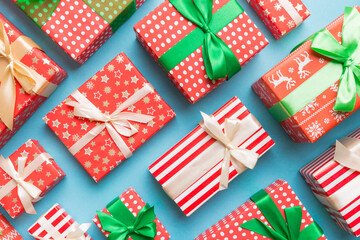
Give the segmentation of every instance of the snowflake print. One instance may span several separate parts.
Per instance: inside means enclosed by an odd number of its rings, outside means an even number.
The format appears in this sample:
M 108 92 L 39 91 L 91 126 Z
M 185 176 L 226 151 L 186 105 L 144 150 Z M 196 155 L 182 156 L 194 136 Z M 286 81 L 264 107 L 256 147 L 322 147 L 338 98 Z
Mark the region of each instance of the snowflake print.
M 124 61 L 124 57 L 120 55 L 116 57 L 116 61 L 119 63 L 125 62 Z
M 93 89 L 94 85 L 94 83 L 92 82 L 87 82 L 86 85 L 87 89 Z
M 287 24 L 287 25 L 289 28 L 293 28 L 295 25 L 294 21 L 290 20 Z
M 281 4 L 277 3 L 274 5 L 276 11 L 280 11 L 282 8 Z
M 344 120 L 349 114 L 348 112 L 336 111 L 332 109 L 330 111 L 331 115 L 337 123 L 338 123 Z
M 321 124 L 316 121 L 314 122 L 309 125 L 305 129 L 310 136 L 314 140 L 318 138 L 324 134 L 325 132 L 321 126 Z
M 289 73 L 293 73 L 294 72 L 294 68 L 292 67 L 291 67 L 288 69 Z
M 338 83 L 334 83 L 330 88 L 330 90 L 334 91 L 335 92 L 339 91 L 338 90 Z
M 330 120 L 327 118 L 325 118 L 324 121 L 325 124 L 329 124 Z
M 310 112 L 315 110 L 315 108 L 319 106 L 319 103 L 316 102 L 316 99 L 313 100 L 313 101 L 303 108 L 301 112 L 304 117 L 305 115 L 310 113 Z
M 324 63 L 324 59 L 323 58 L 319 58 L 319 63 Z

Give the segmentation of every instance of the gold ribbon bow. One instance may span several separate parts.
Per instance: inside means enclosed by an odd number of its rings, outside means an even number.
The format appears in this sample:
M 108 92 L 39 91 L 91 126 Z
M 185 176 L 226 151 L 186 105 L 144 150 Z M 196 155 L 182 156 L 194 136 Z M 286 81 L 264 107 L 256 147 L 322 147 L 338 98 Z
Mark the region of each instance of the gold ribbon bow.
M 64 237 L 59 237 L 53 238 L 51 232 L 52 232 L 56 231 L 57 233 L 59 232 L 52 227 L 50 231 L 48 231 L 48 235 L 50 235 L 49 237 L 45 237 L 33 236 L 34 237 L 37 239 L 42 240 L 86 240 L 86 238 L 85 234 L 90 227 L 91 227 L 91 223 L 84 223 L 84 224 L 73 226 L 69 233 Z

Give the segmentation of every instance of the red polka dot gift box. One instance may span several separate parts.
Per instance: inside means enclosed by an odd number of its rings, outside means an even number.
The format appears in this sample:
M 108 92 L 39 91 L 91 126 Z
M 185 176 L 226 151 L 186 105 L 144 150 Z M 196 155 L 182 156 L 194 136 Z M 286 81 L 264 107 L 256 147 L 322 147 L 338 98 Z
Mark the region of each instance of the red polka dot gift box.
M 12 0 L 21 9 L 54 41 L 72 58 L 79 63 L 82 64 L 98 49 L 103 45 L 108 38 L 112 36 L 117 29 L 143 4 L 145 0 L 35 0 Z
M 12 218 L 18 217 L 25 212 L 29 214 L 36 214 L 34 207 L 35 203 L 40 200 L 56 185 L 63 179 L 66 175 L 53 159 L 36 140 L 30 139 L 11 155 L 7 159 L 0 155 L 0 183 L 1 187 L 0 192 L 0 203 Z
M 225 81 L 229 79 L 241 69 L 245 64 L 268 44 L 267 40 L 240 6 L 236 0 L 214 0 L 212 6 L 212 0 L 196 1 L 200 6 L 196 7 L 190 0 L 187 5 L 178 0 L 166 0 L 135 25 L 134 29 L 140 42 L 153 58 L 163 69 L 171 80 L 190 103 L 194 103 Z M 230 81 L 242 81 L 233 79 Z
M 80 224 L 75 221 L 59 204 L 55 204 L 34 223 L 28 230 L 28 231 L 35 239 L 39 240 L 50 239 L 48 240 L 65 239 L 93 240 L 90 236 L 86 231 L 91 227 L 91 223 L 86 223 Z
M 0 80 L 0 146 L 1 149 L 7 142 L 35 111 L 67 76 L 67 73 L 52 60 L 45 53 L 37 44 L 27 37 L 0 13 L 0 71 L 1 75 Z
M 274 142 L 256 119 L 238 98 L 234 97 L 212 115 L 201 113 L 203 119 L 198 126 L 148 168 L 151 173 L 161 185 L 164 190 L 186 215 L 189 216 L 219 191 L 227 188 L 230 181 L 249 168 L 253 170 L 259 158 L 274 146 Z
M 22 236 L 17 232 L 15 228 L 11 225 L 5 217 L 4 215 L 0 214 L 0 239 L 3 240 L 23 240 Z
M 154 207 L 150 207 L 150 205 L 144 202 L 140 196 L 136 192 L 133 188 L 129 188 L 123 193 L 108 204 L 102 211 L 98 211 L 96 216 L 92 220 L 105 236 L 109 239 L 114 239 L 115 235 L 119 239 L 126 239 L 130 240 L 137 239 L 143 239 L 166 240 L 170 239 L 170 235 L 155 214 Z
M 276 39 L 280 39 L 300 25 L 304 21 L 310 16 L 310 12 L 301 0 L 247 0 L 269 29 Z
M 358 69 L 360 64 L 360 45 L 356 34 L 360 34 L 360 7 L 345 7 L 344 14 L 327 26 L 307 39 L 301 44 L 289 55 L 252 85 L 253 89 L 265 104 L 273 116 L 295 142 L 315 142 L 326 133 L 336 126 L 360 107 L 360 99 L 357 95 L 357 85 L 360 81 L 360 74 Z
M 43 119 L 96 182 L 101 179 L 124 160 L 130 157 L 132 153 L 171 120 L 176 116 L 174 112 L 136 68 L 124 53 L 121 53 L 111 61 L 49 113 Z
M 359 189 L 360 181 L 360 134 L 360 127 L 347 136 L 339 140 L 332 146 L 299 171 L 311 188 L 314 194 L 325 207 L 337 224 L 346 231 L 356 236 L 360 236 L 360 219 L 359 215 L 360 201 L 360 193 Z
M 321 227 L 315 222 L 287 182 L 279 179 L 269 186 L 253 195 L 249 200 L 198 236 L 195 240 L 226 239 L 256 240 L 265 239 L 287 239 L 310 240 L 323 240 L 327 239 L 323 234 Z

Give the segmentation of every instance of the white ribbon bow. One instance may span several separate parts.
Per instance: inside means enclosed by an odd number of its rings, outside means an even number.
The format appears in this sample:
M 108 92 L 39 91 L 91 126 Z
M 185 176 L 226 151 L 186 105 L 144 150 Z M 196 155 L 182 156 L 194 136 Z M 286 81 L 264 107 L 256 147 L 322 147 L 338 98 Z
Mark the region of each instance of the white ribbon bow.
M 220 190 L 225 190 L 228 186 L 229 181 L 229 177 L 230 161 L 236 169 L 240 169 L 244 166 L 248 168 L 253 169 L 255 166 L 259 157 L 257 153 L 242 147 L 235 146 L 232 144 L 232 140 L 238 131 L 242 131 L 245 126 L 246 129 L 246 125 L 242 124 L 242 121 L 238 119 L 232 119 L 226 118 L 224 124 L 224 130 L 215 118 L 206 114 L 202 112 L 201 113 L 204 120 L 201 126 L 207 134 L 225 146 L 225 150 L 224 155 L 223 162 L 220 179 Z
M 336 147 L 335 151 L 334 160 L 344 166 L 354 170 L 360 172 L 360 139 L 354 138 L 346 137 L 338 141 L 337 139 L 336 143 L 335 147 Z
M 45 237 L 33 236 L 37 239 L 42 240 L 86 240 L 86 238 L 85 234 L 90 227 L 91 227 L 91 223 L 84 223 L 84 224 L 73 226 L 70 232 L 64 237 L 52 237 L 50 233 L 49 235 L 51 236 L 43 238 Z
M 87 144 L 98 135 L 106 128 L 108 131 L 111 137 L 123 155 L 127 158 L 133 154 L 120 135 L 130 137 L 139 131 L 128 121 L 132 121 L 142 123 L 147 123 L 155 117 L 152 116 L 130 112 L 125 112 L 124 110 L 139 101 L 148 94 L 152 92 L 153 88 L 149 84 L 145 84 L 141 89 L 136 92 L 124 102 L 110 115 L 102 113 L 99 109 L 77 90 L 71 95 L 77 100 L 66 103 L 68 105 L 74 107 L 74 114 L 75 116 L 88 119 L 92 121 L 102 122 L 102 124 L 97 125 L 86 134 L 82 138 L 69 148 L 70 152 L 74 155 L 82 149 Z

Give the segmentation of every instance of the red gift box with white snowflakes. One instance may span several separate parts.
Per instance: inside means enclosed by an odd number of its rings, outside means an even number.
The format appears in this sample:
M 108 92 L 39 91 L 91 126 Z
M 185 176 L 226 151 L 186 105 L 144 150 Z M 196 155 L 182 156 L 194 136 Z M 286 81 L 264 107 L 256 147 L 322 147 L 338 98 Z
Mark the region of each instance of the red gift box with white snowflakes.
M 182 40 L 189 36 L 198 30 L 197 26 L 182 16 L 168 0 L 166 0 L 135 25 L 134 29 L 137 35 L 138 40 L 149 53 L 155 61 L 162 65 L 159 61 L 164 55 Z M 194 103 L 225 81 L 226 79 L 211 80 L 206 73 L 203 57 L 203 46 L 199 46 L 194 49 L 177 64 L 173 68 L 166 70 L 168 76 L 190 103 Z M 231 50 L 238 60 L 241 66 L 244 66 L 247 62 L 264 48 L 268 44 L 267 40 L 246 13 L 242 12 L 224 26 L 216 35 L 222 39 Z M 213 12 L 214 16 L 223 8 L 230 4 L 235 4 L 237 8 L 242 8 L 233 0 L 213 0 Z M 230 79 L 230 81 L 240 81 L 242 80 Z
M 307 88 L 311 90 L 313 84 L 317 78 L 322 79 L 322 83 L 329 77 L 321 77 L 325 72 L 337 71 L 334 75 L 341 74 L 341 69 L 337 66 L 332 65 L 334 61 L 323 56 L 311 49 L 312 40 L 309 40 L 304 43 L 252 85 L 253 90 L 255 91 L 275 118 L 278 113 L 284 111 L 290 111 L 288 106 L 291 98 L 292 101 L 304 102 L 304 98 L 299 97 L 294 100 L 294 92 Z M 330 84 L 326 83 L 323 84 L 325 90 L 318 95 L 313 97 L 304 107 L 293 115 L 281 119 L 277 119 L 288 134 L 295 142 L 314 142 L 349 116 L 360 107 L 359 97 L 358 96 L 353 112 L 334 111 L 334 107 L 338 93 L 339 81 Z M 342 15 L 326 27 L 337 41 L 341 41 L 341 35 L 344 15 Z M 303 96 L 310 96 L 310 90 Z M 360 12 L 360 7 L 354 8 Z
M 312 190 L 315 195 L 324 206 L 336 223 L 344 230 L 356 236 L 360 236 L 359 209 L 360 193 L 359 189 L 360 179 L 360 168 L 355 166 L 359 164 L 360 154 L 359 150 L 360 142 L 360 127 L 342 139 L 338 141 L 323 153 L 316 158 L 301 169 L 300 172 Z
M 11 0 L 22 10 L 56 43 L 71 57 L 81 65 L 102 46 L 114 33 L 145 1 L 146 0 L 115 0 L 111 1 L 107 0 L 99 1 L 101 0 L 57 0 L 35 1 L 27 1 Z
M 1 231 L 0 239 L 5 240 L 23 240 L 22 236 L 17 232 L 15 228 L 11 225 L 5 217 L 4 215 L 0 214 L 0 233 Z
M 37 84 L 33 85 L 33 80 L 24 81 L 24 79 L 18 79 L 11 74 L 7 77 L 3 75 L 4 79 L 0 79 L 0 86 L 6 82 L 8 86 L 15 85 L 14 91 L 11 95 L 15 95 L 15 103 L 11 102 L 11 99 L 5 99 L 3 91 L 7 94 L 12 92 L 12 87 L 2 90 L 0 101 L 2 104 L 1 108 L 8 108 L 1 111 L 0 116 L 0 148 L 4 146 L 7 142 L 26 121 L 31 115 L 46 99 L 66 77 L 67 73 L 52 60 L 45 53 L 38 45 L 28 38 L 0 13 L 0 32 L 4 30 L 5 35 L 0 39 L 0 43 L 6 42 L 11 49 L 11 51 L 5 53 L 4 44 L 0 49 L 0 55 L 8 56 L 13 58 L 15 62 L 18 61 L 16 70 L 20 70 L 35 71 L 30 73 L 34 78 Z M 3 68 L 10 64 L 6 58 L 1 58 L 0 65 L 0 72 L 6 72 Z M 23 66 L 18 66 L 23 64 Z
M 280 39 L 300 25 L 306 19 L 311 15 L 309 11 L 301 0 L 247 0 L 269 29 L 276 39 Z
M 60 104 L 44 117 L 44 120 L 91 176 L 97 182 L 124 160 L 132 155 L 132 153 L 165 125 L 175 116 L 174 112 L 136 68 L 123 52 L 111 61 Z
M 58 203 L 53 206 L 36 221 L 27 231 L 36 239 L 47 239 L 51 240 L 62 239 L 74 239 L 89 240 L 93 240 L 90 235 L 86 232 L 90 225 L 91 224 L 80 224 L 75 221 Z
M 118 201 L 120 201 L 127 207 L 131 214 L 135 217 L 137 217 L 139 213 L 146 204 L 133 188 L 129 188 L 123 193 L 118 197 L 114 199 L 111 203 L 101 211 L 107 214 L 111 215 L 107 208 Z M 170 235 L 166 229 L 157 217 L 156 216 L 154 221 L 156 224 L 156 236 L 153 238 L 150 239 L 159 240 L 166 240 L 170 239 Z M 97 214 L 93 219 L 93 221 L 95 224 L 101 231 L 106 237 L 108 237 L 110 233 L 104 230 L 99 218 Z M 131 236 L 127 239 L 132 240 Z M 122 219 L 118 219 L 119 222 Z
M 254 168 L 258 157 L 260 157 L 268 151 L 275 143 L 255 118 L 238 98 L 234 97 L 212 115 L 208 118 L 213 124 L 218 126 L 218 131 L 227 135 L 217 139 L 213 138 L 213 132 L 209 132 L 207 127 L 203 125 L 205 121 L 201 121 L 198 126 L 161 157 L 150 166 L 149 170 L 156 179 L 161 185 L 164 190 L 175 202 L 186 215 L 189 216 L 225 186 L 248 168 Z M 232 150 L 236 151 L 239 150 L 240 159 L 246 160 L 243 162 L 235 162 L 236 153 L 232 153 Z M 228 150 L 231 155 L 230 159 L 226 157 Z M 253 162 L 252 166 L 247 165 L 247 162 Z M 222 180 L 225 175 L 225 184 Z M 227 172 L 222 170 L 228 168 Z M 245 155 L 250 152 L 250 156 Z M 252 155 L 256 155 L 254 160 Z M 230 162 L 226 162 L 227 158 Z
M 272 239 L 252 231 L 248 230 L 241 226 L 243 224 L 254 219 L 258 219 L 271 228 L 269 223 L 271 219 L 267 219 L 253 200 L 249 200 L 198 236 L 195 240 L 226 239 L 245 239 L 249 240 L 264 239 Z M 300 230 L 302 231 L 310 225 L 314 223 L 315 224 L 313 219 L 301 202 L 290 186 L 286 181 L 279 179 L 264 189 L 276 206 L 280 211 L 283 217 L 285 217 L 284 209 L 293 207 L 300 206 L 302 211 L 301 225 Z M 310 236 L 313 238 L 300 238 L 310 240 L 311 239 L 326 240 L 327 238 L 317 232 L 318 237 Z
M 43 198 L 51 189 L 63 179 L 66 175 L 53 159 L 36 140 L 30 139 L 11 155 L 7 158 L 0 156 L 0 184 L 2 187 L 0 190 L 0 203 L 12 218 L 18 217 L 25 212 L 36 214 L 35 210 L 31 209 L 32 205 Z M 30 194 L 34 189 L 35 188 L 38 193 L 36 197 Z

